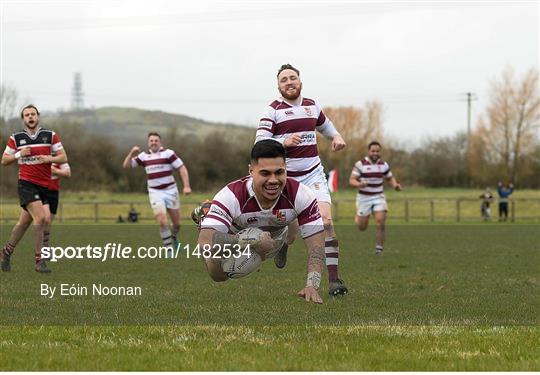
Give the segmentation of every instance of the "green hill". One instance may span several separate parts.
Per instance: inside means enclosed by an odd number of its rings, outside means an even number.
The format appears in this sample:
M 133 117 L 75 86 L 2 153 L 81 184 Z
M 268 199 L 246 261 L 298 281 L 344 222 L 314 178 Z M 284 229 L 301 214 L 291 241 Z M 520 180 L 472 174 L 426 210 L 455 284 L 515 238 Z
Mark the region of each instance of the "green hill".
M 95 109 L 87 109 L 80 111 L 73 111 L 43 115 L 41 121 L 45 127 L 55 128 L 55 123 L 79 123 L 90 133 L 103 135 L 117 140 L 120 145 L 139 143 L 146 138 L 146 134 L 151 131 L 159 132 L 165 138 L 180 136 L 192 136 L 203 138 L 210 134 L 226 130 L 232 138 L 244 135 L 255 135 L 255 128 L 230 124 L 209 122 L 183 115 L 167 113 L 160 111 L 152 111 L 133 108 L 111 107 L 104 107 Z

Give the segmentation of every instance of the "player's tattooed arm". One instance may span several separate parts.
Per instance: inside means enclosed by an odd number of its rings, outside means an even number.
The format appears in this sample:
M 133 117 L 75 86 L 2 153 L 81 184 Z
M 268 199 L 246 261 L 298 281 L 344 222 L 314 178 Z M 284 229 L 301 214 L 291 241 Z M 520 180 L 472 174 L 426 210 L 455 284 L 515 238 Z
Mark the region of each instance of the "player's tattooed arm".
M 323 270 L 325 263 L 324 240 L 324 230 L 305 239 L 305 242 L 308 248 L 308 273 L 305 287 L 298 292 L 298 296 L 304 299 L 308 302 L 314 302 L 319 304 L 323 303 L 322 299 L 318 293 L 317 289 L 319 288 Z
M 307 272 L 317 272 L 322 274 L 325 264 L 324 236 L 324 232 L 320 232 L 305 239 L 305 242 L 308 249 L 308 253 Z

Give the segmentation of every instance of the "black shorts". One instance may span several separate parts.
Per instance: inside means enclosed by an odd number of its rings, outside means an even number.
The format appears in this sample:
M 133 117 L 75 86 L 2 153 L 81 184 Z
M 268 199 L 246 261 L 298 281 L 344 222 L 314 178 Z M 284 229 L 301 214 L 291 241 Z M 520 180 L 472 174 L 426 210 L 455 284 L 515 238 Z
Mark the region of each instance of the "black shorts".
M 25 180 L 18 180 L 18 193 L 20 202 L 20 206 L 25 209 L 28 204 L 36 201 L 40 201 L 44 204 L 48 204 L 48 200 L 47 198 L 48 192 L 48 188 L 33 183 Z
M 50 211 L 53 215 L 56 215 L 59 201 L 59 191 L 52 190 L 48 190 L 47 197 L 48 202 Z

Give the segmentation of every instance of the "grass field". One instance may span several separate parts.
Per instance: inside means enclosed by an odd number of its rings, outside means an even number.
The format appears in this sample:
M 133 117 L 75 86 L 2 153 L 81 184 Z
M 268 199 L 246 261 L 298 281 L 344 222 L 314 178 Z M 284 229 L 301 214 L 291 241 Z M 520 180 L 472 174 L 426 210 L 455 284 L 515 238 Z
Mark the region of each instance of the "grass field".
M 305 281 L 305 249 L 299 240 L 291 250 L 287 267 L 283 270 L 276 269 L 271 261 L 264 263 L 262 270 L 243 279 L 214 284 L 205 272 L 202 261 L 181 253 L 178 259 L 64 260 L 51 264 L 53 274 L 41 275 L 34 272 L 29 238 L 25 238 L 16 251 L 11 272 L 1 274 L 0 302 L 2 327 L 0 333 L 0 370 L 384 370 L 466 370 L 471 371 L 516 370 L 540 371 L 540 237 L 537 225 L 497 225 L 489 224 L 449 225 L 390 225 L 387 230 L 387 243 L 383 257 L 374 256 L 374 228 L 360 234 L 353 226 L 339 225 L 337 229 L 341 245 L 341 273 L 350 288 L 350 294 L 343 298 L 333 299 L 326 294 L 327 282 L 322 285 L 324 305 L 309 304 L 294 296 Z M 53 237 L 54 246 L 103 246 L 109 241 L 132 247 L 158 245 L 158 231 L 154 225 L 55 225 Z M 58 286 L 62 283 L 86 286 L 96 283 L 142 287 L 142 296 L 56 296 L 52 299 L 40 296 L 41 283 Z M 196 232 L 192 225 L 182 228 L 182 243 L 194 244 Z M 2 225 L 1 240 L 5 241 L 10 228 Z

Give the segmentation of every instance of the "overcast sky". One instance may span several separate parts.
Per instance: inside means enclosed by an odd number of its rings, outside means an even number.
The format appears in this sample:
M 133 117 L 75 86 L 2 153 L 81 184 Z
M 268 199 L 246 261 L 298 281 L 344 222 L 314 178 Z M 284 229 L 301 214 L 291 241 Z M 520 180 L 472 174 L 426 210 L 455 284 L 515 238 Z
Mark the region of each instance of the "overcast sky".
M 487 104 L 490 80 L 500 75 L 506 66 L 512 66 L 519 76 L 539 64 L 539 1 L 504 2 L 484 1 L 347 2 L 339 1 L 205 1 L 185 2 L 156 0 L 96 1 L 19 1 L 1 0 L 1 80 L 19 91 L 20 102 L 31 101 L 44 110 L 69 109 L 74 72 L 82 72 L 85 106 L 128 106 L 183 114 L 207 120 L 255 126 L 265 106 L 278 96 L 275 74 L 281 64 L 290 63 L 300 68 L 304 96 L 312 98 L 323 106 L 363 106 L 367 100 L 380 100 L 385 108 L 384 131 L 402 142 L 417 144 L 425 136 L 448 135 L 467 128 L 466 92 L 473 92 L 479 99 L 473 103 L 473 125 Z

